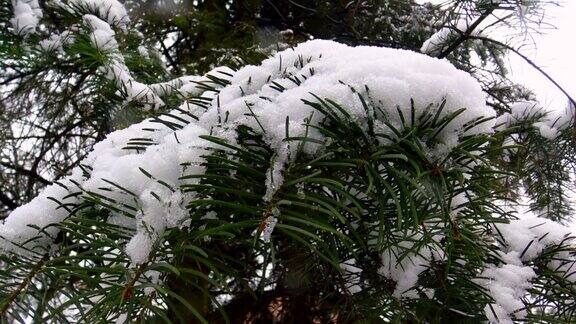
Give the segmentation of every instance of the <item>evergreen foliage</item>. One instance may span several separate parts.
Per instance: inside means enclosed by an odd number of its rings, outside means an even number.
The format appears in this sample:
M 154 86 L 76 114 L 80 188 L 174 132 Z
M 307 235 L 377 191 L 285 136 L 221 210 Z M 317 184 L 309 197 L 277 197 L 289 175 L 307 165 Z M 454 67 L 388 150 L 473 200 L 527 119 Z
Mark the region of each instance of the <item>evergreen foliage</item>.
M 0 125 L 6 130 L 0 137 L 0 211 L 6 219 L 0 233 L 10 235 L 10 213 L 33 198 L 50 183 L 67 192 L 58 198 L 44 195 L 65 218 L 45 225 L 28 224 L 27 233 L 0 241 L 0 314 L 1 322 L 67 323 L 134 322 L 200 323 L 273 322 L 297 323 L 326 322 L 344 323 L 488 321 L 571 322 L 576 318 L 576 249 L 570 233 L 559 224 L 567 224 L 573 212 L 570 202 L 575 155 L 573 107 L 556 116 L 532 102 L 529 91 L 508 81 L 502 60 L 508 49 L 479 35 L 471 29 L 490 17 L 501 17 L 494 25 L 513 22 L 518 16 L 498 16 L 512 9 L 525 13 L 520 21 L 526 27 L 539 18 L 543 3 L 516 1 L 452 1 L 448 7 L 405 1 L 125 1 L 131 21 L 123 21 L 122 10 L 85 0 L 59 2 L 20 0 L 43 10 L 40 28 L 18 30 L 12 20 L 17 2 L 0 7 L 1 26 Z M 229 115 L 218 112 L 218 125 L 190 141 L 190 152 L 201 150 L 199 159 L 181 163 L 176 184 L 157 175 L 162 171 L 138 167 L 138 174 L 154 185 L 146 192 L 177 220 L 163 231 L 141 221 L 146 202 L 125 183 L 103 178 L 100 187 L 89 188 L 78 180 L 91 178 L 94 168 L 84 157 L 113 130 L 138 127 L 137 135 L 117 144 L 118 136 L 107 139 L 134 157 L 158 146 L 160 129 L 181 144 L 180 132 L 195 124 L 205 111 L 220 109 L 219 94 L 238 85 L 242 98 L 251 90 L 230 80 L 247 64 L 259 66 L 266 57 L 279 58 L 279 75 L 293 87 L 299 87 L 307 76 L 286 73 L 285 65 L 303 69 L 312 58 L 300 57 L 294 62 L 282 61 L 282 51 L 310 38 L 332 39 L 351 45 L 375 45 L 419 51 L 423 43 L 443 27 L 453 32 L 437 53 L 477 79 L 498 117 L 475 118 L 459 125 L 469 106 L 451 110 L 443 100 L 426 106 L 412 100 L 411 107 L 391 107 L 381 103 L 366 84 L 363 90 L 342 82 L 347 92 L 363 105 L 365 120 L 337 100 L 312 93 L 300 99 L 313 113 L 301 123 L 286 117 L 281 143 L 270 143 L 269 128 L 247 101 L 245 114 L 252 122 L 227 125 Z M 141 259 L 136 259 L 134 249 L 144 248 L 133 237 L 149 232 L 152 244 Z M 437 149 L 448 142 L 441 134 L 458 124 L 457 143 L 439 154 Z M 263 84 L 281 94 L 288 86 L 269 77 Z M 38 45 L 57 31 L 62 44 Z M 464 30 L 452 21 L 464 17 L 471 21 Z M 466 132 L 493 123 L 492 132 Z M 506 306 L 505 296 L 521 303 Z M 540 216 L 524 218 L 525 209 Z M 320 73 L 310 68 L 308 78 Z M 231 69 L 213 69 L 224 64 Z

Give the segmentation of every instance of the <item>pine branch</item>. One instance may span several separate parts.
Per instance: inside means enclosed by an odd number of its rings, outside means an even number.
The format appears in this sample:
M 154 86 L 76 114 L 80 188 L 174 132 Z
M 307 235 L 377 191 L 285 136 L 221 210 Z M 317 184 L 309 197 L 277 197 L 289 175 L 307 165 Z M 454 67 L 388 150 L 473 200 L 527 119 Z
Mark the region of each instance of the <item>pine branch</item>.
M 454 29 L 459 32 L 459 37 L 449 46 L 439 54 L 436 56 L 441 59 L 447 56 L 459 47 L 473 32 L 483 21 L 491 15 L 494 10 L 498 8 L 498 4 L 492 4 L 489 8 L 480 15 L 473 23 L 469 25 L 465 31 L 461 31 L 457 28 Z
M 17 288 L 4 300 L 1 308 L 0 309 L 0 317 L 5 317 L 11 305 L 17 298 L 26 288 L 32 281 L 33 279 L 43 267 L 50 257 L 47 252 L 33 267 Z

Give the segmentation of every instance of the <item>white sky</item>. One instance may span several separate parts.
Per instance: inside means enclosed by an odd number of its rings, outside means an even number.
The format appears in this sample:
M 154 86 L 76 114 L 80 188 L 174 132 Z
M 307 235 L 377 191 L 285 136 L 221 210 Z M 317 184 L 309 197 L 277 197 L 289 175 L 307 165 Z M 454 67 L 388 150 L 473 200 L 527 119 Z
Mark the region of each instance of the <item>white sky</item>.
M 551 7 L 547 10 L 548 22 L 556 26 L 556 29 L 546 30 L 543 35 L 535 35 L 535 45 L 523 47 L 521 51 L 557 81 L 572 97 L 576 97 L 576 0 L 563 0 L 559 7 Z M 543 106 L 552 109 L 562 109 L 566 107 L 567 98 L 537 71 L 514 54 L 510 54 L 511 78 L 517 82 L 525 85 L 536 93 Z
M 576 0 L 542 0 L 542 2 L 549 1 L 558 2 L 558 6 L 548 5 L 546 9 L 547 23 L 552 24 L 556 28 L 543 30 L 541 36 L 531 32 L 532 40 L 526 40 L 527 45 L 521 47 L 520 52 L 532 60 L 565 89 L 572 97 L 576 97 Z M 510 64 L 510 78 L 534 91 L 543 106 L 550 109 L 564 109 L 567 104 L 567 98 L 547 79 L 515 54 L 510 53 L 508 60 Z M 445 4 L 448 0 L 415 0 L 420 3 L 427 2 L 438 4 Z M 497 35 L 489 35 L 494 38 L 506 41 Z

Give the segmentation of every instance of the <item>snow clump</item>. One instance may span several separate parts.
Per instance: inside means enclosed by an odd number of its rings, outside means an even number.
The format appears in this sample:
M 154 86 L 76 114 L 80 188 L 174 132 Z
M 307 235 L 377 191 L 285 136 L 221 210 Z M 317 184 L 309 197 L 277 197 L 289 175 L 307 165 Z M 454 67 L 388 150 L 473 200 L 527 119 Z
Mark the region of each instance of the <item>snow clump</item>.
M 119 28 L 126 32 L 130 19 L 126 9 L 123 4 L 116 0 L 71 0 L 68 4 L 77 11 L 93 14 L 107 22 L 110 25 Z
M 14 27 L 15 34 L 22 35 L 26 35 L 35 33 L 40 20 L 44 16 L 37 0 L 12 0 L 13 11 L 14 17 L 10 19 L 13 29 Z
M 549 219 L 541 218 L 533 214 L 529 214 L 505 224 L 494 225 L 495 229 L 501 242 L 497 255 L 504 263 L 498 266 L 489 264 L 476 281 L 480 285 L 486 288 L 495 302 L 486 306 L 484 310 L 487 317 L 493 323 L 513 323 L 513 319 L 523 319 L 527 314 L 522 299 L 526 297 L 528 289 L 532 287 L 530 280 L 537 276 L 534 270 L 526 264 L 536 258 L 548 247 L 561 244 L 567 240 L 573 241 L 570 229 Z M 569 282 L 576 283 L 576 261 L 566 252 L 562 252 L 546 265 L 550 270 L 558 273 Z
M 37 235 L 43 238 L 24 244 L 28 249 L 33 242 L 48 244 L 55 236 L 53 231 L 40 232 L 32 226 L 42 227 L 63 221 L 83 196 L 68 194 L 78 192 L 88 196 L 96 194 L 116 203 L 109 207 L 114 211 L 110 221 L 134 229 L 134 237 L 124 246 L 134 265 L 146 262 L 165 229 L 185 225 L 188 215 L 185 205 L 194 200 L 194 193 L 184 193 L 179 189 L 191 179 L 180 180 L 181 175 L 203 174 L 202 159 L 215 144 L 204 140 L 199 136 L 211 134 L 235 142 L 237 127 L 244 125 L 261 134 L 277 158 L 271 162 L 266 200 L 275 194 L 275 187 L 282 186 L 282 165 L 296 157 L 296 148 L 285 146 L 286 119 L 290 136 L 305 136 L 306 123 L 317 125 L 325 118 L 302 99 L 315 102 L 320 98 L 328 98 L 339 104 L 366 130 L 369 116 L 375 116 L 375 128 L 393 137 L 395 133 L 386 124 L 402 130 L 405 126 L 403 116 L 411 116 L 413 104 L 415 118 L 428 113 L 440 102 L 445 101 L 441 117 L 465 108 L 467 109 L 439 133 L 436 144 L 446 151 L 456 146 L 461 136 L 492 133 L 494 124 L 492 120 L 472 127 L 464 127 L 472 122 L 495 115 L 495 111 L 485 105 L 485 97 L 478 83 L 468 74 L 455 68 L 449 62 L 406 50 L 363 46 L 351 47 L 331 41 L 315 40 L 278 53 L 258 66 L 247 66 L 235 72 L 228 69 L 217 69 L 211 72 L 211 77 L 186 77 L 154 85 L 139 83 L 132 78 L 116 48 L 113 32 L 105 21 L 93 15 L 85 15 L 84 19 L 93 31 L 102 31 L 92 37 L 95 44 L 109 50 L 114 62 L 104 69 L 134 97 L 138 97 L 137 92 L 144 91 L 158 99 L 161 94 L 170 91 L 185 93 L 185 97 L 200 96 L 210 104 L 202 106 L 193 100 L 185 100 L 179 108 L 169 112 L 175 122 L 184 123 L 182 128 L 174 129 L 150 119 L 110 134 L 105 140 L 95 145 L 94 149 L 82 163 L 84 170 L 90 169 L 89 175 L 77 168 L 66 179 L 45 189 L 43 193 L 29 203 L 14 210 L 0 226 L 1 246 L 4 250 L 21 251 L 18 247 Z M 281 215 L 271 215 L 265 226 L 264 239 L 268 240 L 277 222 L 281 222 Z M 125 149 L 133 138 L 149 143 L 144 150 Z M 319 143 L 304 146 L 304 154 L 314 156 L 323 148 Z M 413 280 L 412 276 L 405 279 L 395 278 L 407 284 L 398 288 L 397 295 L 402 296 Z M 217 91 L 207 89 L 206 84 L 214 80 L 214 76 L 227 81 L 211 84 Z M 307 135 L 322 141 L 322 135 L 311 127 Z M 367 112 L 360 97 L 365 98 L 372 110 Z M 413 271 L 416 275 L 422 270 L 418 265 Z
M 112 214 L 108 222 L 132 229 L 134 234 L 124 247 L 134 266 L 147 262 L 166 229 L 189 226 L 190 222 L 186 206 L 195 199 L 194 193 L 181 191 L 182 186 L 199 180 L 181 176 L 204 174 L 203 159 L 218 144 L 202 139 L 202 135 L 215 135 L 235 144 L 238 126 L 247 126 L 259 133 L 275 154 L 270 163 L 263 202 L 269 202 L 283 182 L 283 167 L 299 153 L 283 141 L 288 133 L 293 137 L 308 136 L 318 140 L 304 146 L 303 153 L 315 157 L 322 149 L 323 136 L 313 127 L 307 129 L 306 124 L 318 126 L 325 118 L 309 104 L 327 98 L 341 106 L 364 130 L 368 130 L 369 119 L 374 118 L 374 128 L 390 138 L 397 136 L 393 128 L 399 130 L 409 126 L 405 120 L 416 119 L 435 110 L 442 117 L 467 108 L 442 130 L 428 149 L 451 152 L 462 136 L 493 133 L 495 111 L 485 105 L 485 97 L 478 83 L 468 74 L 457 69 L 448 62 L 406 50 L 362 46 L 351 47 L 331 41 L 313 40 L 278 53 L 258 66 L 247 66 L 235 72 L 226 68 L 219 68 L 202 77 L 183 77 L 167 82 L 149 85 L 135 81 L 117 50 L 113 32 L 108 23 L 93 15 L 85 15 L 84 19 L 94 32 L 92 38 L 94 44 L 108 51 L 113 63 L 105 67 L 110 76 L 123 86 L 130 97 L 137 98 L 144 92 L 159 103 L 160 97 L 177 90 L 185 102 L 164 116 L 181 127 L 170 127 L 171 123 L 158 123 L 156 117 L 109 134 L 68 177 L 48 187 L 31 202 L 16 209 L 0 225 L 0 248 L 9 252 L 19 253 L 48 246 L 57 236 L 57 227 L 48 225 L 62 222 L 85 197 L 99 197 L 111 203 Z M 536 218 L 496 225 L 504 240 L 497 253 L 503 264 L 487 264 L 478 283 L 486 288 L 495 301 L 486 307 L 486 317 L 504 322 L 523 317 L 522 300 L 535 273 L 524 263 L 535 258 L 548 246 L 559 243 L 566 235 L 564 227 L 551 221 Z M 399 246 L 388 247 L 381 255 L 380 274 L 397 283 L 393 295 L 399 298 L 416 298 L 420 293 L 414 289 L 420 274 L 428 268 L 431 262 L 446 259 L 442 250 L 425 247 L 399 261 L 398 256 L 421 237 L 423 233 L 402 231 L 395 234 L 408 239 Z M 268 243 L 277 224 L 282 222 L 282 214 L 275 208 L 261 225 L 261 239 Z M 573 282 L 575 263 L 554 263 L 550 268 L 570 275 Z M 466 203 L 466 196 L 453 198 L 453 215 L 459 214 Z M 499 120 L 501 125 L 510 123 L 516 113 L 527 113 L 525 104 Z M 147 143 L 144 149 L 130 149 L 133 140 Z M 360 290 L 359 281 L 351 280 L 351 294 Z M 356 274 L 361 269 L 342 266 L 343 270 Z M 432 237 L 438 247 L 442 235 Z M 435 291 L 422 291 L 432 297 Z

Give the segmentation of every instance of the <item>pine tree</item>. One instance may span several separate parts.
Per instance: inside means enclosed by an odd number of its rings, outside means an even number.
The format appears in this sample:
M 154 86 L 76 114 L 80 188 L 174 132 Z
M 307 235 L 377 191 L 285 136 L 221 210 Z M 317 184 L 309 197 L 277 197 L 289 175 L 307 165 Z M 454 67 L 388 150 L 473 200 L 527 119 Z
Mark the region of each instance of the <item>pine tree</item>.
M 295 323 L 324 322 L 570 322 L 574 320 L 576 289 L 576 249 L 567 223 L 572 212 L 569 200 L 574 159 L 574 108 L 553 114 L 532 101 L 529 91 L 508 81 L 502 59 L 507 52 L 522 53 L 477 31 L 518 19 L 526 27 L 541 11 L 541 3 L 519 1 L 454 1 L 449 8 L 401 1 L 169 1 L 155 2 L 80 0 L 61 2 L 18 0 L 2 8 L 3 34 L 2 125 L 11 131 L 3 135 L 1 201 L 7 215 L 0 227 L 0 317 L 3 322 L 68 323 L 131 322 L 278 322 Z M 519 15 L 500 16 L 510 10 L 518 10 Z

